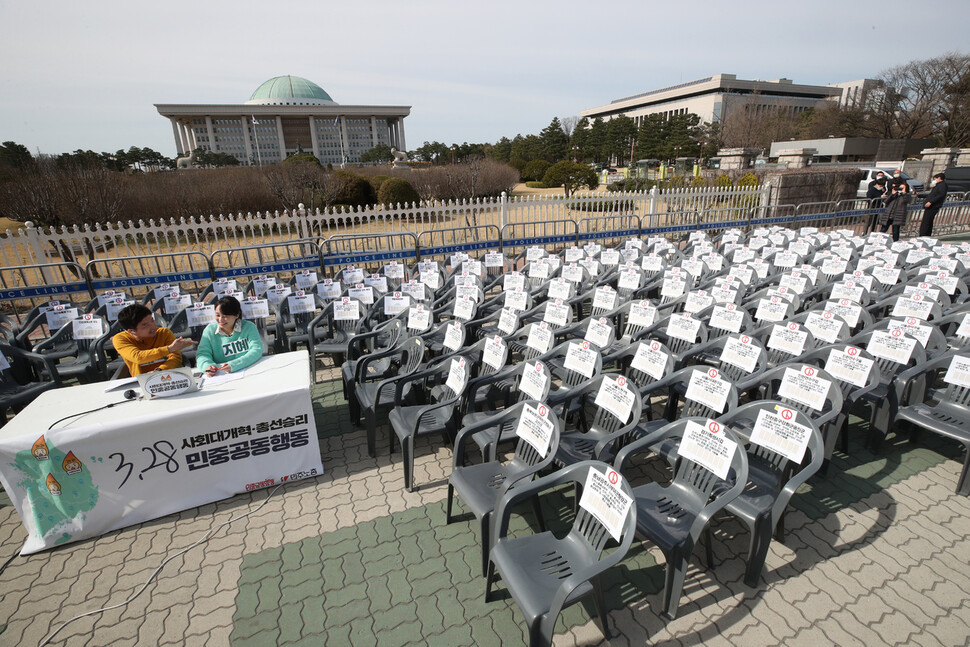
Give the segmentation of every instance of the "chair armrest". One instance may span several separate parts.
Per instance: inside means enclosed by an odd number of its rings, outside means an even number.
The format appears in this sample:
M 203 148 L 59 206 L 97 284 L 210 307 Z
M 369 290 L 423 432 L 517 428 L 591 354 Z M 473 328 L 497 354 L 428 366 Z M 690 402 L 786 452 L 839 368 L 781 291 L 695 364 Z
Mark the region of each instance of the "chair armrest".
M 953 357 L 959 351 L 950 351 L 933 359 L 908 369 L 898 374 L 892 384 L 894 390 L 893 394 L 900 407 L 914 400 L 912 393 L 907 393 L 909 385 L 919 376 L 931 372 L 935 373 L 941 369 L 948 366 Z M 918 401 L 923 402 L 928 391 L 932 386 L 934 380 L 924 380 L 924 389 Z
M 35 364 L 42 365 L 51 377 L 51 381 L 59 388 L 63 385 L 60 376 L 57 371 L 56 363 L 51 357 L 12 346 L 9 349 L 11 356 L 19 357 L 27 360 Z
M 395 404 L 399 405 L 403 403 L 403 390 L 407 384 L 425 380 L 430 377 L 434 376 L 438 376 L 443 373 L 447 374 L 448 367 L 437 366 L 434 368 L 424 369 L 417 372 L 406 375 L 401 375 L 388 378 L 381 381 L 381 385 L 395 383 Z

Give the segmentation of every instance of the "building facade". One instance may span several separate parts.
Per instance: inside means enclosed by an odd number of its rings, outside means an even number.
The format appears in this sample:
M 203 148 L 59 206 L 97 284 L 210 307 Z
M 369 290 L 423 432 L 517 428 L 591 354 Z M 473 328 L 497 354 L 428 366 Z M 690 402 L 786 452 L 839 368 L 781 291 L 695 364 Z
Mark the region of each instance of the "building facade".
M 703 122 L 720 123 L 734 110 L 762 113 L 786 111 L 796 116 L 824 101 L 838 101 L 842 94 L 842 88 L 829 86 L 815 86 L 795 84 L 790 79 L 779 79 L 767 81 L 737 79 L 734 74 L 718 74 L 709 77 L 654 90 L 615 100 L 609 104 L 582 111 L 581 116 L 592 120 L 598 118 L 609 120 L 622 114 L 634 119 L 639 127 L 644 117 L 654 114 L 661 114 L 664 118 L 691 113 L 698 115 Z
M 270 79 L 259 86 L 245 103 L 229 105 L 197 104 L 154 104 L 159 113 L 170 120 L 179 157 L 199 148 L 207 151 L 232 155 L 242 164 L 257 165 L 279 162 L 298 152 L 313 154 L 323 164 L 330 163 L 336 165 L 359 162 L 362 154 L 378 145 L 384 145 L 406 152 L 404 118 L 410 114 L 410 106 L 339 105 L 318 85 L 301 77 L 282 76 Z

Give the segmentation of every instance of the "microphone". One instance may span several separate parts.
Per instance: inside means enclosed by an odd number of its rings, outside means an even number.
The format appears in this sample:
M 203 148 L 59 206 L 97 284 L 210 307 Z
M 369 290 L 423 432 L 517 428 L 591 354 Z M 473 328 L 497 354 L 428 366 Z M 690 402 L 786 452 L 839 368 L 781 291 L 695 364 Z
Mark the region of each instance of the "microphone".
M 138 399 L 138 395 L 136 391 L 132 389 L 124 391 L 123 395 L 126 400 L 133 400 Z

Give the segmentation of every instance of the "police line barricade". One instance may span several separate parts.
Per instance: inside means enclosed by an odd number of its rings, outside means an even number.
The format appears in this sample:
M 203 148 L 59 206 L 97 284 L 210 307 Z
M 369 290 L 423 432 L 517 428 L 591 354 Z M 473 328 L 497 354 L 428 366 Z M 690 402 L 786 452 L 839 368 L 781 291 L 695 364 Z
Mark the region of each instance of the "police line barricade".
M 631 238 L 639 237 L 641 220 L 638 216 L 631 214 L 616 214 L 614 215 L 590 217 L 581 219 L 578 224 L 578 244 L 581 245 L 587 242 L 594 242 L 604 247 L 616 247 Z
M 507 224 L 502 228 L 501 236 L 504 253 L 512 259 L 526 248 L 536 246 L 543 247 L 550 253 L 555 253 L 564 248 L 579 243 L 578 225 L 576 221 L 570 220 L 554 220 L 550 221 L 524 222 Z
M 60 263 L 38 264 L 0 268 L 0 300 L 9 302 L 15 317 L 19 320 L 35 306 L 53 300 L 64 300 L 87 303 L 94 296 L 83 267 L 79 263 L 64 262 Z
M 324 274 L 329 278 L 337 278 L 338 273 L 347 266 L 359 267 L 364 270 L 365 275 L 379 273 L 382 267 L 390 261 L 397 261 L 407 265 L 413 264 L 418 258 L 418 240 L 416 235 L 410 232 L 398 232 L 386 234 L 340 234 L 331 236 L 324 240 L 320 240 L 321 262 Z
M 108 290 L 125 293 L 131 297 L 141 298 L 151 289 L 167 284 L 179 287 L 181 291 L 196 294 L 200 293 L 213 281 L 209 257 L 205 253 L 192 251 L 162 254 L 90 260 L 85 267 L 88 283 L 94 294 L 98 294 Z
M 447 263 L 452 255 L 464 253 L 475 259 L 479 258 L 488 251 L 503 251 L 503 246 L 500 235 L 500 228 L 496 225 L 479 225 L 473 224 L 467 227 L 460 227 L 428 230 L 420 233 L 417 238 L 420 260 L 435 260 L 441 263 Z
M 933 230 L 934 236 L 966 232 L 970 225 L 970 202 L 966 198 L 966 194 L 950 194 L 940 210 L 934 219 Z M 911 214 L 907 223 L 907 230 L 912 229 L 909 235 L 917 236 L 922 218 L 922 210 L 926 200 L 920 200 L 916 206 L 921 212 L 918 218 Z
M 303 270 L 322 270 L 322 260 L 318 243 L 311 239 L 299 239 L 294 241 L 245 246 L 232 249 L 215 249 L 210 256 L 214 279 L 227 278 L 246 278 L 250 279 L 263 275 L 270 275 L 285 283 L 289 281 L 290 276 Z

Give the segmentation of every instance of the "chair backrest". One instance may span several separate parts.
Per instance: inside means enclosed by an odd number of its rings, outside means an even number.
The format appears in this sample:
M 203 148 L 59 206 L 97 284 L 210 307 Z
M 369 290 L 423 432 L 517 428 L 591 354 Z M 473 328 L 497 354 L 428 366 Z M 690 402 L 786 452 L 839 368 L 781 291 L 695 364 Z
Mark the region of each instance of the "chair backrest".
M 655 304 L 649 299 L 629 300 L 617 309 L 621 319 L 622 333 L 621 337 L 625 340 L 631 341 L 635 340 L 646 330 L 656 323 L 657 311 Z
M 673 354 L 661 341 L 645 339 L 636 342 L 616 355 L 613 359 L 620 367 L 620 372 L 631 380 L 636 386 L 641 388 L 653 383 L 667 376 L 673 371 L 675 359 Z
M 795 362 L 776 367 L 765 372 L 761 380 L 768 386 L 767 398 L 779 400 L 790 407 L 803 412 L 820 426 L 832 419 L 842 410 L 843 394 L 840 381 L 826 371 L 811 363 Z M 822 391 L 825 381 L 830 384 Z
M 882 343 L 874 344 L 873 335 L 885 336 L 890 333 L 886 331 L 869 330 L 859 334 L 850 339 L 848 343 L 865 348 L 875 359 L 879 369 L 882 384 L 890 384 L 897 374 L 909 367 L 918 365 L 926 361 L 926 353 L 917 340 L 903 333 L 899 336 L 912 342 L 913 349 L 907 361 L 903 362 L 898 361 L 902 356 L 895 357 L 893 353 L 884 352 Z
M 842 393 L 844 405 L 851 402 L 859 391 L 870 391 L 880 383 L 881 377 L 876 359 L 863 348 L 846 343 L 838 343 L 819 347 L 801 358 L 803 362 L 817 365 L 834 378 Z
M 541 360 L 523 361 L 514 369 L 511 375 L 513 382 L 513 391 L 518 392 L 518 401 L 533 400 L 545 401 L 551 387 L 551 378 L 550 371 Z
M 594 378 L 602 372 L 602 356 L 595 347 L 584 341 L 570 340 L 558 345 L 551 351 L 541 357 L 551 369 L 552 375 L 560 380 L 562 389 L 572 389 L 581 385 L 585 382 Z M 592 369 L 589 375 L 585 374 L 582 370 L 571 366 L 566 366 L 566 361 L 560 362 L 554 360 L 561 358 L 565 361 L 572 346 L 577 346 L 576 355 L 592 354 Z

